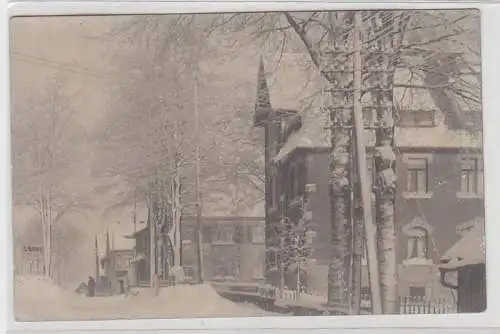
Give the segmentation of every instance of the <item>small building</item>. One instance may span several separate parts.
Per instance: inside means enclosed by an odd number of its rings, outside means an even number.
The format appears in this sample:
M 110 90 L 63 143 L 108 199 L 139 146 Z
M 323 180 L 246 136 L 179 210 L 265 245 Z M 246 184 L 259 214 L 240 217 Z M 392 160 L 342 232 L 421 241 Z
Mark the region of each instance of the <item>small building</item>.
M 35 245 L 23 245 L 22 260 L 23 266 L 20 271 L 20 274 L 29 275 L 40 276 L 45 274 L 44 255 L 43 246 Z
M 101 264 L 104 269 L 105 279 L 99 281 L 105 282 L 108 286 L 109 293 L 113 295 L 118 294 L 124 294 L 130 283 L 130 270 L 133 257 L 133 249 L 118 246 L 117 248 L 112 248 L 107 251 L 105 256 L 101 257 Z
M 457 299 L 457 307 L 458 313 L 477 313 L 485 311 L 487 306 L 486 285 L 485 236 L 484 224 L 477 223 L 464 233 L 461 239 L 447 251 L 441 260 L 441 264 L 439 267 L 441 275 L 441 282 L 444 287 L 450 288 L 456 291 Z

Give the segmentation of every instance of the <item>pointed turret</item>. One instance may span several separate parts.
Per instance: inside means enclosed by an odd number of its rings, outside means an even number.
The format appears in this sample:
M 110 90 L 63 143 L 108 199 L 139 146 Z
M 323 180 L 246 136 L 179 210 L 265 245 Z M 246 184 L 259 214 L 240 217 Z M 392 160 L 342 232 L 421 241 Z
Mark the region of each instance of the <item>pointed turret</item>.
M 271 110 L 271 103 L 269 89 L 265 72 L 264 64 L 262 56 L 260 58 L 258 76 L 256 100 L 254 114 L 254 126 L 261 126 L 266 121 Z

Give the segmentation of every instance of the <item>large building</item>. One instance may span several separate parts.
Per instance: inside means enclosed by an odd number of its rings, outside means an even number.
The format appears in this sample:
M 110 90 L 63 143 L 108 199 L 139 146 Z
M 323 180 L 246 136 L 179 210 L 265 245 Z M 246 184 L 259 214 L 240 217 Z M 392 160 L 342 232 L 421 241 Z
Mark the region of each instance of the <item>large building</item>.
M 264 219 L 259 217 L 202 217 L 202 240 L 201 244 L 202 262 L 202 279 L 207 280 L 233 280 L 249 282 L 263 280 L 264 276 L 264 260 L 265 252 L 264 241 L 265 237 L 264 226 Z M 191 216 L 182 217 L 181 230 L 181 238 L 182 242 L 181 253 L 181 262 L 186 282 L 195 282 L 198 272 L 198 259 L 196 235 L 196 218 Z M 135 241 L 133 265 L 132 269 L 135 273 L 135 285 L 148 285 L 150 280 L 149 255 L 150 251 L 149 228 L 145 227 L 133 234 Z
M 264 217 L 210 217 L 202 216 L 202 274 L 204 280 L 235 280 L 248 282 L 264 280 L 265 249 L 264 242 L 265 238 Z M 134 227 L 129 211 L 122 214 L 114 214 L 107 230 L 101 235 L 97 246 L 96 275 L 99 279 L 99 285 L 114 294 L 119 294 L 124 292 L 127 286 L 136 286 L 147 287 L 151 285 L 150 256 L 150 230 L 148 224 L 147 208 L 140 207 L 136 215 L 136 223 Z M 181 261 L 185 282 L 195 282 L 198 271 L 198 255 L 195 231 L 197 220 L 192 216 L 183 216 L 181 224 Z M 161 273 L 169 271 L 159 269 L 160 280 L 167 281 L 169 277 L 162 277 Z M 162 257 L 158 257 L 162 263 Z
M 426 89 L 414 89 L 401 94 L 396 93 L 399 118 L 395 131 L 397 189 L 396 200 L 397 253 L 399 269 L 399 291 L 402 296 L 450 297 L 450 291 L 440 284 L 437 265 L 442 254 L 459 239 L 460 235 L 484 217 L 482 141 L 479 110 L 470 110 L 465 106 L 453 106 L 442 96 Z M 327 118 L 321 108 L 311 109 L 306 112 L 284 109 L 279 109 L 280 105 L 271 105 L 271 93 L 268 86 L 263 64 L 261 60 L 258 81 L 258 89 L 254 125 L 265 129 L 266 197 L 266 281 L 274 285 L 279 285 L 278 263 L 282 246 L 277 230 L 285 217 L 294 221 L 305 219 L 309 221 L 312 253 L 309 258 L 307 267 L 308 289 L 326 294 L 331 241 L 331 210 L 329 198 L 329 155 L 330 147 Z M 365 134 L 368 167 L 373 173 L 374 115 L 365 111 Z M 368 286 L 366 268 L 362 284 Z M 402 72 L 397 74 L 407 78 Z

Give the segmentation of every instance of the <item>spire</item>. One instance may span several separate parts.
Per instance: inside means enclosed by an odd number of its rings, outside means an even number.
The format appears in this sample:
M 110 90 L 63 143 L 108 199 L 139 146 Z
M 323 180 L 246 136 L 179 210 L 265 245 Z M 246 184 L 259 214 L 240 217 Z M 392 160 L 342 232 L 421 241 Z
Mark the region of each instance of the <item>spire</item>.
M 267 111 L 264 109 L 270 109 L 271 107 L 270 95 L 265 72 L 264 65 L 264 61 L 261 55 L 259 66 L 257 88 L 257 93 L 254 114 L 254 123 L 256 126 L 260 125 L 265 118 Z

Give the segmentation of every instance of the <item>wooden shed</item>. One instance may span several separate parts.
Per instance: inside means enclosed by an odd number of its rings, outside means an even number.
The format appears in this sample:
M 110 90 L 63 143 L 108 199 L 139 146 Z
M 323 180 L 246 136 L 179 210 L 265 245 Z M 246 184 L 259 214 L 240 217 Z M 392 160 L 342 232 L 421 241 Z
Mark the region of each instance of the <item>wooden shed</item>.
M 473 225 L 469 231 L 465 232 L 460 240 L 448 250 L 442 258 L 440 266 L 441 279 L 441 283 L 445 286 L 455 290 L 457 298 L 457 307 L 458 313 L 478 313 L 486 310 L 487 299 L 486 294 L 486 276 L 485 235 L 484 224 L 478 223 Z

